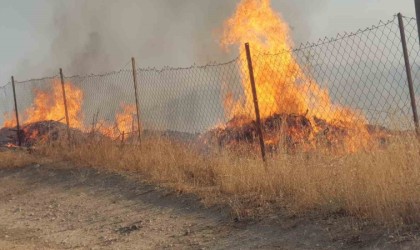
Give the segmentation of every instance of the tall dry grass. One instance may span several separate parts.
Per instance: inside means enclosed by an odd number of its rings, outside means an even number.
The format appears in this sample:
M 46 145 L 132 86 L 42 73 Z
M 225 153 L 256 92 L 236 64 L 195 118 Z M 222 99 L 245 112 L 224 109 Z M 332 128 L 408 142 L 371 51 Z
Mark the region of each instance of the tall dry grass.
M 240 216 L 252 216 L 280 206 L 293 213 L 303 213 L 314 210 L 323 213 L 345 213 L 356 217 L 373 219 L 381 223 L 394 226 L 407 224 L 420 223 L 420 144 L 413 138 L 395 139 L 384 149 L 338 156 L 326 153 L 317 153 L 281 154 L 274 156 L 264 165 L 257 157 L 238 157 L 233 153 L 225 152 L 198 154 L 195 149 L 166 139 L 145 139 L 140 147 L 129 145 L 122 146 L 109 141 L 89 142 L 68 147 L 66 143 L 59 142 L 39 147 L 38 153 L 61 160 L 68 160 L 78 164 L 107 169 L 113 171 L 127 171 L 140 174 L 144 179 L 185 192 L 194 192 L 201 196 L 205 202 L 230 204 Z
M 40 160 L 38 159 L 32 155 L 26 153 L 26 152 L 18 150 L 15 151 L 11 150 L 7 150 L 3 151 L 0 151 L 0 169 L 5 168 L 13 168 L 24 167 L 37 162 Z

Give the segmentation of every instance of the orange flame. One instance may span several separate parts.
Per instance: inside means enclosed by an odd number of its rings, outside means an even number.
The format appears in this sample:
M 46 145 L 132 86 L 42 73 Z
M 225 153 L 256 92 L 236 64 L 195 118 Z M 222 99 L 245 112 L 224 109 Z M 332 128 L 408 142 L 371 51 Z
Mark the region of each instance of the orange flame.
M 5 120 L 3 124 L 3 127 L 9 127 L 9 128 L 17 126 L 16 125 L 16 121 L 14 116 L 13 118 L 11 114 L 6 112 L 5 114 L 4 112 L 4 120 Z
M 122 104 L 121 107 L 123 111 L 120 113 L 116 115 L 116 120 L 117 126 L 119 131 L 123 131 L 127 132 L 137 130 L 137 123 L 135 122 L 136 112 L 136 107 L 137 106 L 133 105 Z
M 43 91 L 35 89 L 34 92 L 35 96 L 33 105 L 26 110 L 25 109 L 24 116 L 23 125 L 35 122 L 53 120 L 65 123 L 65 109 L 63 99 L 62 87 L 60 81 L 54 79 L 52 86 L 53 87 L 51 91 Z M 81 107 L 83 99 L 83 91 L 69 82 L 68 81 L 65 85 L 68 113 L 69 114 L 70 126 L 74 128 L 83 128 Z M 3 125 L 5 127 L 12 127 L 16 125 L 15 119 L 8 114 L 4 115 L 6 119 Z
M 31 123 L 41 121 L 53 120 L 65 123 L 65 108 L 63 99 L 63 95 L 61 83 L 57 80 L 53 82 L 52 93 L 38 90 L 35 90 L 35 97 L 33 106 L 25 111 L 27 118 L 24 123 Z M 70 125 L 73 128 L 82 128 L 82 118 L 81 107 L 83 99 L 83 91 L 72 84 L 68 82 L 65 85 L 66 99 Z
M 98 129 L 100 133 L 111 138 L 118 138 L 124 134 L 128 134 L 138 130 L 136 119 L 136 105 L 132 104 L 126 104 L 122 103 L 120 106 L 120 112 L 115 115 L 115 124 L 110 124 L 103 121 L 99 122 L 99 126 Z
M 234 45 L 241 46 L 246 43 L 250 43 L 253 62 L 258 100 L 262 119 L 267 118 L 275 114 L 296 114 L 305 116 L 314 124 L 314 117 L 324 120 L 330 124 L 349 128 L 345 139 L 348 151 L 354 151 L 368 143 L 369 135 L 365 125 L 367 120 L 363 116 L 348 108 L 333 104 L 330 98 L 328 90 L 320 87 L 315 80 L 306 75 L 295 59 L 291 51 L 293 43 L 290 37 L 290 30 L 288 25 L 279 14 L 272 10 L 270 0 L 242 0 L 237 7 L 236 12 L 226 23 L 221 43 L 224 48 Z M 242 82 L 245 94 L 243 100 L 236 101 L 232 100 L 232 96 L 228 94 L 225 101 L 225 108 L 230 118 L 239 117 L 252 117 L 254 109 L 253 98 L 250 84 L 248 80 Z M 243 79 L 247 79 L 248 66 L 245 53 L 241 53 L 241 71 L 244 75 Z M 314 126 L 316 132 L 318 128 Z
M 35 97 L 32 106 L 25 110 L 24 115 L 23 126 L 31 123 L 51 120 L 58 121 L 62 123 L 66 123 L 65 116 L 65 110 L 63 98 L 62 87 L 60 81 L 57 80 L 52 83 L 52 90 L 48 91 L 34 90 Z M 129 104 L 121 104 L 120 108 L 120 112 L 115 115 L 115 123 L 111 124 L 103 121 L 99 122 L 98 131 L 104 135 L 113 138 L 117 138 L 123 133 L 127 134 L 139 130 L 136 121 L 136 106 Z M 86 131 L 90 128 L 84 126 L 83 119 L 82 104 L 84 95 L 82 90 L 70 82 L 66 82 L 65 85 L 66 97 L 70 126 L 71 128 L 75 128 Z M 11 114 L 6 113 L 3 127 L 12 127 L 16 126 L 16 122 L 14 118 Z M 29 131 L 27 137 L 32 138 L 37 138 L 37 131 Z

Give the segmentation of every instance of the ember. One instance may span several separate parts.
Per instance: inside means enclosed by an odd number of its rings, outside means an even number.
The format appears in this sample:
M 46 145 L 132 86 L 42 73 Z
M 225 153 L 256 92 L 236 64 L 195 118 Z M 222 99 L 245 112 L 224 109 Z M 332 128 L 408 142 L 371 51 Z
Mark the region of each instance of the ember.
M 283 149 L 290 153 L 298 150 L 305 151 L 315 150 L 320 148 L 329 149 L 333 151 L 339 151 L 348 148 L 347 142 L 347 138 L 353 131 L 347 127 L 330 124 L 323 119 L 313 118 L 314 124 L 306 117 L 301 115 L 277 114 L 262 120 L 262 127 L 265 143 L 271 152 L 274 152 Z M 239 145 L 244 144 L 254 144 L 256 150 L 257 148 L 258 136 L 255 121 L 251 121 L 238 126 L 237 119 L 243 120 L 240 118 L 234 118 L 224 127 L 211 130 L 207 135 L 207 139 L 214 142 L 216 141 L 220 146 L 233 149 Z M 392 133 L 386 129 L 368 125 L 366 128 L 371 136 L 378 145 L 384 143 Z
M 50 140 L 57 140 L 60 136 L 65 134 L 66 129 L 66 125 L 60 122 L 52 121 L 41 121 L 27 124 L 22 127 L 20 133 L 21 140 L 23 146 L 32 146 L 39 142 Z M 0 129 L 0 145 L 6 145 L 13 146 L 17 145 L 18 138 L 17 137 L 16 128 L 5 128 Z

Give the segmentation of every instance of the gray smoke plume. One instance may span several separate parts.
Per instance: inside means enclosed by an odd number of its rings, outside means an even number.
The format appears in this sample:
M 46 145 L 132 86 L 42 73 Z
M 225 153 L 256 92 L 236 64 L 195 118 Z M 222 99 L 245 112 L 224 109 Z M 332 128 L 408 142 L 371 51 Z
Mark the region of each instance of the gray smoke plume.
M 189 66 L 194 63 L 203 64 L 210 62 L 224 62 L 237 56 L 237 50 L 231 50 L 230 54 L 220 48 L 219 41 L 224 21 L 234 13 L 236 5 L 241 1 L 211 0 L 141 0 L 137 1 L 91 0 L 68 1 L 60 0 L 50 0 L 53 16 L 49 28 L 52 40 L 51 53 L 46 56 L 46 64 L 35 67 L 27 60 L 20 65 L 20 75 L 27 76 L 29 72 L 36 72 L 33 77 L 39 77 L 42 69 L 48 75 L 55 75 L 61 66 L 66 76 L 104 73 L 119 69 L 123 66 L 130 67 L 129 62 L 131 57 L 136 57 L 137 67 Z M 197 88 L 197 81 L 189 79 L 194 86 L 188 86 L 176 97 L 170 97 L 159 111 L 149 100 L 142 99 L 142 108 L 147 117 L 148 110 L 155 110 L 153 114 L 159 113 L 165 116 L 159 118 L 167 124 L 178 124 L 176 128 L 191 127 L 192 123 L 201 129 L 214 123 L 214 119 L 206 118 L 205 125 L 201 120 L 191 121 L 192 118 L 182 119 L 182 117 L 199 117 L 197 107 L 206 107 L 204 100 L 216 100 L 215 103 L 223 103 L 219 99 L 221 82 L 216 83 L 203 81 Z M 75 82 L 85 93 L 84 105 L 85 119 L 89 121 L 95 112 L 101 111 L 110 120 L 123 99 L 132 103 L 132 89 L 123 89 L 118 83 L 119 79 L 114 79 L 107 87 L 100 82 L 90 84 Z M 273 0 L 272 4 L 292 26 L 294 36 L 299 40 L 305 40 L 310 34 L 307 21 L 311 14 L 328 0 L 316 1 L 304 0 L 298 1 L 279 1 Z M 156 84 L 150 87 L 158 93 L 168 86 L 157 87 Z M 110 91 L 103 91 L 98 97 L 97 86 Z M 181 79 L 173 79 L 173 83 L 181 82 Z M 182 124 L 183 119 L 189 124 Z M 196 98 L 200 95 L 206 98 Z M 150 117 L 150 121 L 156 118 Z
M 220 27 L 225 19 L 234 9 L 236 3 L 221 0 L 211 1 L 195 1 L 189 0 L 167 1 L 163 0 L 151 1 L 125 1 L 92 0 L 88 1 L 52 1 L 55 15 L 54 29 L 56 34 L 52 47 L 52 59 L 66 69 L 67 74 L 81 74 L 114 70 L 129 60 L 132 56 L 136 57 L 139 66 L 155 66 L 160 67 L 165 65 L 184 66 L 191 64 L 196 61 L 203 62 L 207 59 L 215 60 L 223 58 L 218 47 L 218 42 L 213 31 Z
M 284 18 L 289 24 L 291 28 L 292 32 L 292 38 L 296 45 L 300 43 L 310 41 L 313 37 L 311 29 L 311 23 L 313 19 L 319 17 L 320 12 L 328 5 L 331 0 L 319 0 L 315 1 L 311 0 L 287 1 L 279 1 L 273 0 L 272 3 L 273 8 L 281 13 Z
M 137 59 L 139 66 L 187 66 L 196 63 L 203 64 L 209 61 L 218 61 L 228 59 L 230 55 L 226 55 L 220 48 L 218 39 L 223 27 L 223 23 L 234 11 L 239 1 L 213 0 L 179 0 L 175 1 L 163 0 L 122 1 L 102 0 L 82 1 L 51 1 L 55 16 L 53 26 L 54 38 L 52 46 L 51 60 L 66 69 L 67 74 L 97 73 L 113 70 L 119 67 L 133 56 Z M 292 25 L 295 40 L 304 41 L 309 37 L 310 29 L 308 23 L 311 17 L 310 13 L 314 13 L 329 0 L 315 1 L 308 0 L 294 1 L 286 1 L 272 1 L 273 7 L 282 13 L 285 18 Z

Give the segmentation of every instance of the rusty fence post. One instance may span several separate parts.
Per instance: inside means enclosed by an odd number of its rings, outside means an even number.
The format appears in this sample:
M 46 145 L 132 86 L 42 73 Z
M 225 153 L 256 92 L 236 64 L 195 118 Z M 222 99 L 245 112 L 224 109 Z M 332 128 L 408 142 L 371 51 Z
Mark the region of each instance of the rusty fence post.
M 416 16 L 417 25 L 418 37 L 420 38 L 420 0 L 414 0 L 415 4 L 415 8 Z M 420 43 L 420 39 L 419 40 Z
M 404 58 L 406 71 L 409 90 L 410 96 L 413 115 L 414 123 L 417 136 L 420 140 L 420 132 L 419 119 L 417 111 L 416 101 L 414 89 L 413 85 L 413 81 L 410 62 L 409 57 L 407 46 L 406 38 L 403 19 L 401 13 L 398 13 L 398 20 L 401 37 Z
M 13 94 L 14 100 L 15 113 L 16 119 L 16 128 L 18 143 L 19 148 L 22 144 L 21 138 L 21 134 L 19 118 L 17 103 L 16 93 L 14 77 L 13 76 L 11 77 L 12 83 Z
M 253 67 L 250 49 L 249 43 L 246 43 L 245 45 L 247 60 L 250 79 L 250 82 L 252 90 L 254 106 L 255 110 L 256 120 L 257 133 L 258 133 L 261 152 L 261 155 L 264 162 L 266 161 L 265 143 L 264 142 L 261 123 L 260 113 L 258 99 L 255 82 Z
M 59 70 L 60 70 L 61 85 L 62 87 L 63 99 L 65 111 L 65 115 L 67 127 L 67 133 L 68 139 L 70 142 L 70 125 L 68 113 L 67 103 L 65 87 L 63 71 L 61 67 Z
M 141 136 L 140 117 L 139 105 L 138 94 L 138 84 L 137 79 L 136 66 L 135 59 L 136 58 L 132 57 L 132 67 L 133 79 L 135 95 L 136 107 L 137 118 L 138 134 L 138 139 L 140 143 L 141 141 Z

